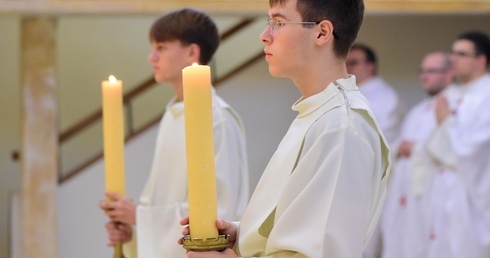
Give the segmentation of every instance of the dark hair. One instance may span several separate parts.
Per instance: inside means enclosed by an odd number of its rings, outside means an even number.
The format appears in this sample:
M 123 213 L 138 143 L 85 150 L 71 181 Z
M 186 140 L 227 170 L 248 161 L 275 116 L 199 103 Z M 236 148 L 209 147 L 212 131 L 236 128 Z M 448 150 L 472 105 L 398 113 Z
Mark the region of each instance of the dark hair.
M 199 64 L 208 64 L 219 45 L 220 40 L 217 27 L 210 17 L 202 12 L 188 8 L 173 12 L 172 12 L 161 17 L 154 22 L 149 33 L 150 41 L 155 42 L 163 42 L 177 40 L 181 41 L 184 45 L 197 44 L 200 48 L 200 53 Z
M 375 72 L 373 73 L 377 74 L 378 72 L 378 64 L 377 57 L 375 52 L 372 48 L 367 45 L 360 43 L 354 43 L 351 48 L 351 50 L 355 50 L 355 49 L 363 51 L 366 57 L 366 61 L 374 64 L 375 66 Z
M 461 34 L 456 38 L 459 40 L 468 40 L 472 42 L 473 42 L 475 49 L 477 55 L 482 55 L 482 54 L 486 56 L 486 63 L 487 67 L 489 66 L 490 58 L 490 40 L 487 34 L 484 33 L 479 31 L 468 31 L 470 32 L 465 32 Z
M 337 57 L 345 58 L 346 57 L 351 46 L 355 40 L 363 20 L 364 12 L 364 5 L 363 0 L 297 0 L 296 8 L 304 21 L 317 21 L 328 20 L 332 22 L 335 32 L 337 36 L 334 41 L 334 51 Z M 284 5 L 287 0 L 269 0 L 270 7 L 278 5 Z

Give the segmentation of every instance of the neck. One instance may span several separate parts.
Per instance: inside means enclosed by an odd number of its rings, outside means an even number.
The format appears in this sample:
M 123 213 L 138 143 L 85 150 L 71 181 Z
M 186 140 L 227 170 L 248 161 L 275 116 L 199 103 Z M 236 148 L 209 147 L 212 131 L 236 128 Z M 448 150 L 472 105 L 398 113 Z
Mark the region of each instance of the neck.
M 468 76 L 463 76 L 459 78 L 459 82 L 464 85 L 469 83 L 479 78 L 484 75 L 486 71 L 482 71 L 484 72 L 475 72 L 475 73 Z
M 307 69 L 303 70 L 302 73 L 295 77 L 291 77 L 296 86 L 302 94 L 303 98 L 307 98 L 318 93 L 322 91 L 331 83 L 341 78 L 348 78 L 348 75 L 346 71 L 344 60 L 339 59 L 335 59 L 335 61 L 333 62 L 316 65 L 309 65 Z
M 172 83 L 171 85 L 174 90 L 178 102 L 183 101 L 184 97 L 183 92 L 183 87 L 182 83 Z

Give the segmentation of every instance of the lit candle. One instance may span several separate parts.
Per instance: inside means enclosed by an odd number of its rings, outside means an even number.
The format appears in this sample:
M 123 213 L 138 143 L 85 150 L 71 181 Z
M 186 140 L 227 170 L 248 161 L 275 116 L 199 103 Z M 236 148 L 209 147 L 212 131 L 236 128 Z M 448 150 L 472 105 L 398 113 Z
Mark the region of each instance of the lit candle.
M 125 183 L 124 160 L 124 132 L 123 111 L 122 82 L 111 75 L 108 81 L 103 81 L 102 84 L 103 106 L 103 125 L 104 147 L 105 175 L 106 192 L 114 192 L 125 196 Z
M 188 200 L 191 238 L 200 238 L 202 239 L 218 237 L 218 231 L 216 227 L 217 211 L 215 168 L 213 134 L 212 95 L 211 90 L 210 67 L 201 65 L 194 64 L 183 69 L 183 86 L 184 100 L 186 144 L 188 183 Z

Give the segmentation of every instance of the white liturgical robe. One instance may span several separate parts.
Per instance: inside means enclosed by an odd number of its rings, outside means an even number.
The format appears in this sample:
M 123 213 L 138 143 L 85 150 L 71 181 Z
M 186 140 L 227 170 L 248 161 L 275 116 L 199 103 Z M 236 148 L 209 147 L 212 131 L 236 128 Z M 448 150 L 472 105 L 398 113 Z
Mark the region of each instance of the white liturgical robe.
M 377 121 L 379 126 L 390 146 L 393 151 L 400 133 L 400 129 L 405 110 L 404 106 L 400 101 L 398 95 L 394 89 L 380 77 L 375 76 L 359 85 L 360 92 L 365 96 L 371 106 L 372 111 Z
M 141 205 L 137 208 L 137 221 L 136 225 L 138 257 L 143 258 L 169 258 L 186 257 L 185 249 L 177 243 L 177 239 L 183 233 L 179 221 L 188 214 L 187 193 L 187 169 L 185 147 L 184 106 L 183 102 L 177 102 L 173 99 L 168 105 L 160 124 L 152 168 L 148 180 L 140 198 Z M 244 127 L 237 113 L 217 95 L 213 89 L 212 105 L 216 176 L 218 204 L 218 217 L 230 220 L 236 220 L 240 218 L 247 205 L 249 197 L 248 168 L 245 145 Z
M 445 120 L 435 130 L 429 142 L 428 149 L 431 157 L 444 166 L 444 171 L 434 176 L 433 197 L 433 205 L 429 249 L 427 257 L 431 258 L 440 257 L 451 258 L 468 257 L 477 258 L 490 257 L 490 111 L 490 75 L 486 74 L 465 85 L 451 88 L 447 93 L 447 97 L 454 110 L 454 114 Z
M 387 143 L 378 127 L 367 102 L 355 84 L 355 76 L 345 79 L 340 79 L 330 85 L 323 91 L 307 98 L 298 100 L 292 109 L 299 112 L 265 170 L 258 184 L 243 218 L 239 224 L 238 242 L 235 248 L 241 257 L 291 257 L 328 258 L 332 257 L 351 258 L 361 257 L 362 252 L 376 225 L 384 201 L 386 181 L 389 173 L 390 155 Z
M 413 143 L 410 157 L 401 157 L 396 160 L 390 181 L 384 209 L 380 221 L 380 226 L 383 242 L 382 258 L 425 258 L 427 249 L 428 223 L 428 211 L 430 207 L 430 184 L 433 174 L 438 172 L 438 166 L 430 158 L 427 152 L 426 147 L 429 138 L 436 125 L 434 98 L 430 98 L 422 101 L 412 108 L 403 121 L 400 137 L 401 141 L 409 141 Z

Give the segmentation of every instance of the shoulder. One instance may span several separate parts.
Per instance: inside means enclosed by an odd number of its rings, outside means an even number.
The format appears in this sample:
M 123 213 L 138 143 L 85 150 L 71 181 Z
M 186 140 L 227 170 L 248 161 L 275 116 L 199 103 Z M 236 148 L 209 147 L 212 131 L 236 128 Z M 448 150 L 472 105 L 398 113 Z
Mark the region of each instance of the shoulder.
M 213 109 L 213 122 L 215 126 L 219 124 L 233 125 L 233 127 L 240 127 L 244 131 L 244 126 L 242 120 L 240 116 L 227 102 L 217 95 L 213 93 L 212 111 Z
M 377 127 L 368 108 L 361 102 L 357 103 L 351 103 L 352 107 L 347 107 L 344 105 L 330 110 L 322 115 L 312 125 L 310 129 L 311 132 L 316 135 L 323 134 L 331 134 L 353 132 L 361 137 L 379 137 Z

